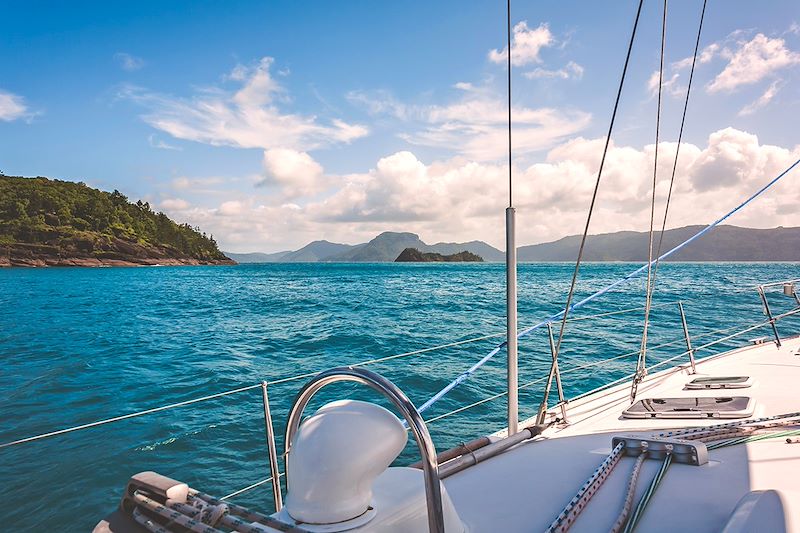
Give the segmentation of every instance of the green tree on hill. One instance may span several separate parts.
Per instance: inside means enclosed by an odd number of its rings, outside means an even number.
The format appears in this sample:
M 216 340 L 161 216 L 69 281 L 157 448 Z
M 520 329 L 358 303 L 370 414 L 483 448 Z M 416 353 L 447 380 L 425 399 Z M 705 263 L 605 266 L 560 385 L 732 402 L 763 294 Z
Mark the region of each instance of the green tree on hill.
M 155 213 L 147 202 L 131 203 L 126 196 L 116 190 L 110 193 L 91 188 L 85 184 L 39 177 L 28 178 L 0 175 L 0 246 L 21 243 L 58 245 L 68 241 L 95 241 L 102 239 L 118 238 L 141 244 L 171 247 L 181 253 L 200 260 L 225 260 L 214 239 L 187 224 L 177 224 L 161 212 Z

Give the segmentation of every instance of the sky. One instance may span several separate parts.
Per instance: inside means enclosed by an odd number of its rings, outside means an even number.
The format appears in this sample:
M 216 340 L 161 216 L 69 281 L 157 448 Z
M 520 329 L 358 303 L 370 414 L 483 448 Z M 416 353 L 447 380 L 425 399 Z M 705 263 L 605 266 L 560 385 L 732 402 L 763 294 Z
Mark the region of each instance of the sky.
M 414 231 L 426 242 L 484 240 L 502 249 L 508 195 L 505 2 L 496 0 L 379 2 L 357 1 L 15 2 L 0 0 L 0 170 L 7 175 L 47 176 L 120 192 L 214 235 L 223 250 L 272 252 L 297 248 L 315 239 L 361 243 L 384 231 Z M 583 231 L 637 4 L 626 2 L 512 2 L 513 152 L 514 200 L 519 244 L 545 242 Z M 795 0 L 762 2 L 709 0 L 666 227 L 710 223 L 800 158 L 800 4 Z M 654 159 L 662 2 L 645 2 L 590 231 L 646 230 L 649 224 Z M 702 1 L 669 2 L 656 194 L 656 226 L 660 226 L 671 175 Z M 729 221 L 745 227 L 800 226 L 800 170 Z

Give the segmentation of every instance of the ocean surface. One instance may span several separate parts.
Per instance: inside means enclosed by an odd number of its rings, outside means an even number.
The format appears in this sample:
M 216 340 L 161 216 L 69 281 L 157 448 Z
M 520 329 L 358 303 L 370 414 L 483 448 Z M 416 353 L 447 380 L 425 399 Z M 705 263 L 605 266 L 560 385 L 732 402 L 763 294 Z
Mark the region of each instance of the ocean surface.
M 216 267 L 0 269 L 0 443 L 250 385 L 504 331 L 504 266 L 499 264 L 266 264 Z M 128 477 L 138 471 L 153 470 L 189 483 L 193 487 L 221 496 L 268 477 L 261 390 L 257 389 L 0 450 L 0 522 L 6 531 L 86 531 L 117 505 Z M 650 351 L 651 364 L 683 352 L 677 301 L 684 301 L 690 331 L 698 344 L 764 319 L 755 284 L 799 277 L 800 264 L 663 264 L 659 270 L 650 330 L 650 346 L 673 343 Z M 644 302 L 643 277 L 631 281 L 575 313 L 564 340 L 561 365 L 568 398 L 632 372 L 635 354 L 592 368 L 572 370 L 584 363 L 638 351 L 643 319 L 641 310 L 589 319 L 595 314 L 641 307 Z M 418 406 L 493 348 L 501 337 L 400 358 L 368 367 L 396 382 Z M 573 267 L 568 264 L 522 264 L 519 269 L 519 310 L 521 326 L 533 324 L 563 307 Z M 504 397 L 429 423 L 438 450 L 505 427 Z M 424 414 L 429 420 L 504 390 L 504 351 Z M 520 341 L 520 383 L 540 379 L 547 372 L 550 355 L 544 328 Z M 615 263 L 583 265 L 577 297 L 586 296 L 639 266 Z M 279 438 L 284 431 L 287 411 L 305 379 L 269 386 L 272 411 Z M 340 397 L 375 399 L 373 393 L 348 383 L 328 387 L 309 408 Z M 238 503 L 270 512 L 272 503 L 268 484 L 233 498 Z M 541 398 L 541 382 L 520 392 L 521 416 L 533 416 Z M 769 331 L 764 329 L 716 346 L 697 355 L 704 356 L 735 347 Z M 774 292 L 769 296 L 774 312 L 790 309 L 793 301 Z M 783 335 L 800 333 L 800 322 L 790 318 L 778 324 Z M 409 445 L 397 463 L 404 464 L 417 460 L 416 447 Z

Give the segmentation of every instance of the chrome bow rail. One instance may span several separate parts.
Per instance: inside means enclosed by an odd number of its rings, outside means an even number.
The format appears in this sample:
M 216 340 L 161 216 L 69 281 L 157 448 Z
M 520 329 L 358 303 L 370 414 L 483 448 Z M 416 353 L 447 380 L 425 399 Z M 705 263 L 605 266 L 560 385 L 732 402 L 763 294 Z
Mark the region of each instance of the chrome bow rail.
M 425 423 L 415 406 L 401 390 L 390 381 L 377 373 L 361 368 L 339 367 L 322 372 L 304 386 L 298 394 L 290 411 L 287 423 L 285 441 L 285 465 L 287 480 L 290 473 L 288 467 L 288 458 L 296 434 L 299 428 L 303 412 L 314 395 L 324 387 L 335 382 L 348 381 L 366 385 L 387 398 L 402 413 L 414 436 L 421 454 L 424 474 L 429 529 L 430 533 L 444 533 L 444 522 L 442 506 L 440 480 L 439 476 L 436 450 Z

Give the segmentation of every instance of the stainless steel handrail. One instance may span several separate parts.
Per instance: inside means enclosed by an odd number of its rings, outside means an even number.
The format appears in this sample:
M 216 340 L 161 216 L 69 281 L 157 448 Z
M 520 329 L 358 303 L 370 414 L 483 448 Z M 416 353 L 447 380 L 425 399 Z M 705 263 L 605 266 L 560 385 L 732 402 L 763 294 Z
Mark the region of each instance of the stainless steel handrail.
M 311 399 L 322 388 L 332 383 L 344 381 L 350 381 L 366 385 L 383 395 L 402 413 L 413 433 L 422 457 L 429 529 L 430 533 L 444 533 L 444 523 L 440 482 L 436 449 L 422 417 L 414 405 L 402 391 L 390 381 L 377 373 L 361 368 L 339 367 L 322 372 L 304 386 L 296 397 L 288 416 L 285 440 L 286 469 L 287 487 L 289 483 L 288 457 L 296 434 L 299 428 L 303 412 Z

